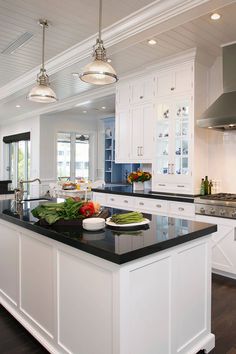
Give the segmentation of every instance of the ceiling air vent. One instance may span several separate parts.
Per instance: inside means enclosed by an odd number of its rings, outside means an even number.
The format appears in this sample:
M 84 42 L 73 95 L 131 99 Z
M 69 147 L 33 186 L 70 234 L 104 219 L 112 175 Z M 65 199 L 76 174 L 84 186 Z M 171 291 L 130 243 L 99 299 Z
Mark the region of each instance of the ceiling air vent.
M 26 32 L 19 37 L 13 42 L 4 49 L 1 53 L 2 54 L 6 55 L 13 54 L 16 50 L 20 48 L 28 42 L 33 36 L 33 34 L 28 32 Z

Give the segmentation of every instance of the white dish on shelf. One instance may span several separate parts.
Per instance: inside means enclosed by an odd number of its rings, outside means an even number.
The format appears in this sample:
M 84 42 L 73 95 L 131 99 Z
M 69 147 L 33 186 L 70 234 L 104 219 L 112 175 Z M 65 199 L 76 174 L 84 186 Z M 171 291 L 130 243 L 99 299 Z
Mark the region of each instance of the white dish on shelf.
M 146 218 L 141 222 L 136 223 L 122 224 L 117 224 L 111 221 L 111 217 L 110 216 L 107 220 L 106 218 L 106 225 L 114 227 L 118 227 L 122 228 L 127 227 L 131 227 L 142 226 L 150 223 L 150 220 Z

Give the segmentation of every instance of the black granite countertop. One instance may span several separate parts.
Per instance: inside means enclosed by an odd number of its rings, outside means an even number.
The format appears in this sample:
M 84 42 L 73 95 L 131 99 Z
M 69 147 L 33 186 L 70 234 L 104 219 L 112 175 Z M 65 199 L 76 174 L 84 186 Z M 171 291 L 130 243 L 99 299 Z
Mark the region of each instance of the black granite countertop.
M 170 200 L 174 201 L 183 202 L 194 203 L 194 198 L 198 196 L 198 195 L 177 194 L 171 193 L 162 193 L 149 190 L 139 191 L 133 191 L 133 189 L 132 185 L 124 185 L 122 186 L 107 186 L 99 188 L 93 188 L 92 191 L 95 192 L 112 194 L 123 195 L 127 195 L 137 197 L 152 198 L 166 200 Z
M 217 226 L 215 225 L 164 216 L 159 216 L 148 214 L 144 214 L 150 221 L 149 228 L 132 231 L 123 231 L 122 229 L 112 230 L 107 227 L 103 230 L 94 232 L 89 232 L 82 229 L 82 227 L 64 226 L 39 226 L 36 219 L 32 216 L 31 210 L 41 203 L 37 201 L 24 202 L 19 206 L 17 211 L 16 202 L 9 200 L 0 201 L 0 219 L 10 222 L 37 233 L 101 258 L 118 264 L 122 264 L 169 248 L 204 236 L 217 231 Z M 117 209 L 108 208 L 110 213 L 118 212 Z

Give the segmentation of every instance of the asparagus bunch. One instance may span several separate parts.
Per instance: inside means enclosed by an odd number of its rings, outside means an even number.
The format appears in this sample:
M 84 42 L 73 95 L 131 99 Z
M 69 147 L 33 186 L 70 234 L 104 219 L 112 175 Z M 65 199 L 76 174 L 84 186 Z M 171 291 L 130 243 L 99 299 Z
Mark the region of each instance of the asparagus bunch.
M 127 212 L 129 213 L 115 214 L 111 217 L 111 221 L 117 224 L 126 224 L 137 223 L 141 222 L 145 220 L 142 213 L 138 212 Z

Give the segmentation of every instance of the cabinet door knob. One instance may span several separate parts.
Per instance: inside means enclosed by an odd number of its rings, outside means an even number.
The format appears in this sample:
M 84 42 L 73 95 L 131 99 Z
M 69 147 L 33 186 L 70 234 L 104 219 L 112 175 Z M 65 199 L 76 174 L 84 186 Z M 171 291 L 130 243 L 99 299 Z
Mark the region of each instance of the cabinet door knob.
M 179 211 L 183 211 L 186 210 L 182 207 L 179 207 L 178 209 Z
M 143 202 L 139 202 L 139 205 L 143 206 L 145 204 Z
M 161 208 L 162 206 L 159 204 L 156 205 L 157 208 Z
M 141 99 L 143 99 L 145 97 L 141 95 L 140 98 Z
M 124 203 L 128 203 L 128 200 L 124 200 Z
M 171 91 L 174 91 L 175 89 L 175 87 L 171 87 Z
M 114 201 L 114 198 L 110 198 L 110 201 Z

